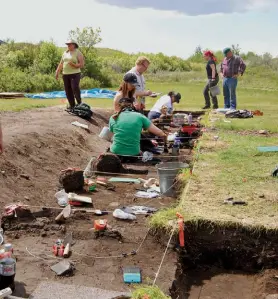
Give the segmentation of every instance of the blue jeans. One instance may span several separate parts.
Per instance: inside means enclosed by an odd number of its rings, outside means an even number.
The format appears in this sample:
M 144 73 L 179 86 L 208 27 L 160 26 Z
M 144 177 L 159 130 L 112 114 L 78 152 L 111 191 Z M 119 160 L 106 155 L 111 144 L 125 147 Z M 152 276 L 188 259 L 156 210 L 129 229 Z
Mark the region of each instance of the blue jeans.
M 223 81 L 223 85 L 224 103 L 224 108 L 229 109 L 236 109 L 237 104 L 236 91 L 238 80 L 234 78 L 224 78 Z
M 148 117 L 150 120 L 157 119 L 161 116 L 161 113 L 153 111 L 151 111 L 148 113 Z

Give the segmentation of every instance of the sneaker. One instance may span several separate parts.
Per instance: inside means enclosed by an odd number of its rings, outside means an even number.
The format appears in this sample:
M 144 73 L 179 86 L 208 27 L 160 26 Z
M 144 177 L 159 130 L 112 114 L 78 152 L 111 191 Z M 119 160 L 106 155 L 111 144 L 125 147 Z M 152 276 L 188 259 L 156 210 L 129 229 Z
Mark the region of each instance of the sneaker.
M 206 110 L 204 109 L 210 109 L 210 106 L 204 106 L 202 109 Z

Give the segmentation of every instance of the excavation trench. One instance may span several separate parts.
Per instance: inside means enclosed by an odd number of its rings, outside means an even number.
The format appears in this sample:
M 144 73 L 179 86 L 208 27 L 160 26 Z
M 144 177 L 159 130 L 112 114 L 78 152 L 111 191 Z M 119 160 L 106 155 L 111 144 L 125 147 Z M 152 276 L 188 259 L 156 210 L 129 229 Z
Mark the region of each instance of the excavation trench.
M 165 243 L 161 244 L 148 228 L 148 216 L 138 215 L 136 221 L 129 222 L 116 220 L 111 213 L 118 207 L 137 205 L 162 209 L 178 204 L 175 198 L 165 197 L 150 200 L 134 197 L 141 185 L 132 184 L 114 183 L 116 190 L 109 190 L 102 186 L 98 186 L 97 191 L 90 194 L 93 202 L 93 208 L 108 211 L 106 218 L 109 224 L 118 233 L 107 236 L 96 236 L 92 230 L 94 221 L 102 218 L 90 212 L 76 211 L 65 223 L 57 224 L 54 219 L 61 211 L 54 196 L 59 189 L 59 180 L 60 171 L 69 167 L 77 167 L 83 170 L 92 156 L 96 156 L 105 151 L 109 143 L 97 137 L 101 130 L 107 123 L 108 118 L 111 113 L 100 109 L 94 114 L 94 121 L 89 123 L 67 114 L 61 108 L 54 107 L 14 113 L 5 113 L 2 117 L 2 121 L 6 123 L 8 129 L 4 130 L 6 145 L 5 152 L 0 161 L 0 186 L 1 190 L 0 199 L 2 210 L 6 204 L 20 202 L 27 206 L 27 214 L 17 214 L 17 218 L 7 219 L 1 223 L 5 230 L 5 241 L 13 244 L 17 259 L 16 290 L 15 295 L 28 298 L 42 281 L 53 281 L 65 284 L 85 286 L 124 292 L 130 292 L 130 286 L 123 283 L 123 267 L 138 266 L 142 271 L 143 282 L 153 280 L 165 249 Z M 72 247 L 72 255 L 69 260 L 73 262 L 75 269 L 74 275 L 69 277 L 57 277 L 50 267 L 61 260 L 52 253 L 52 248 L 56 240 L 65 238 L 71 232 L 75 243 Z M 174 251 L 169 251 L 163 265 L 163 270 L 159 277 L 158 286 L 167 293 L 175 274 L 175 265 L 176 255 Z M 155 166 L 127 165 L 136 169 L 148 169 L 148 175 L 143 175 L 143 178 L 157 177 L 157 172 Z M 188 163 L 192 161 L 191 147 L 182 149 L 179 161 Z M 89 125 L 89 131 L 74 127 L 71 123 L 76 120 Z M 173 161 L 173 158 L 164 157 L 162 161 Z M 139 177 L 133 175 L 127 174 L 132 177 Z
M 185 230 L 185 246 L 183 250 L 179 249 L 178 260 L 178 265 L 176 273 L 176 278 L 171 287 L 171 295 L 173 299 L 191 299 L 204 298 L 216 299 L 229 298 L 234 299 L 238 298 L 243 299 L 263 299 L 271 295 L 278 294 L 278 282 L 277 278 L 278 268 L 278 235 L 277 231 L 261 231 L 244 227 L 234 226 L 222 227 L 213 223 L 207 222 L 197 224 L 187 223 Z

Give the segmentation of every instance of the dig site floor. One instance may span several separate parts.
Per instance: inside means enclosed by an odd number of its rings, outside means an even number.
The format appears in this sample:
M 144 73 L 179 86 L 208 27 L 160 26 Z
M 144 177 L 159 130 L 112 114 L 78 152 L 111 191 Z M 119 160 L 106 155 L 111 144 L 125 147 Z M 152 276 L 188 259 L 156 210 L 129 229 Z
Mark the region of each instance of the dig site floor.
M 207 227 L 188 227 L 185 231 L 185 240 L 188 245 L 187 254 L 179 249 L 178 235 L 174 235 L 169 245 L 169 233 L 162 229 L 150 230 L 148 223 L 151 216 L 139 215 L 134 221 L 119 220 L 113 217 L 112 213 L 116 208 L 126 206 L 146 206 L 163 210 L 178 204 L 178 199 L 164 196 L 152 199 L 137 198 L 135 194 L 143 185 L 130 183 L 114 183 L 115 190 L 109 190 L 99 184 L 93 193 L 81 194 L 92 197 L 93 206 L 73 211 L 69 219 L 62 224 L 57 224 L 54 219 L 61 211 L 54 196 L 59 189 L 59 177 L 61 170 L 73 167 L 84 169 L 92 156 L 100 156 L 110 144 L 97 136 L 107 123 L 112 111 L 96 109 L 92 122 L 86 122 L 68 114 L 60 106 L 13 113 L 9 112 L 1 114 L 2 122 L 6 124 L 4 129 L 5 143 L 5 152 L 0 161 L 0 202 L 3 209 L 8 204 L 21 202 L 32 212 L 26 217 L 19 216 L 5 222 L 5 241 L 13 244 L 17 259 L 16 290 L 14 295 L 26 298 L 53 298 L 50 291 L 45 290 L 42 297 L 31 296 L 41 283 L 56 284 L 80 286 L 129 293 L 133 290 L 133 286 L 125 284 L 123 280 L 123 267 L 139 267 L 142 272 L 142 280 L 144 284 L 152 284 L 155 278 L 160 289 L 173 298 L 189 299 L 237 299 L 266 298 L 261 296 L 267 288 L 270 294 L 274 294 L 277 289 L 276 281 L 272 281 L 275 271 L 271 270 L 259 274 L 236 271 L 232 267 L 228 270 L 214 260 L 198 259 L 201 253 L 204 257 L 221 255 L 220 249 L 209 244 L 225 244 L 225 240 Z M 74 266 L 73 276 L 57 276 L 50 267 L 60 262 L 61 258 L 53 256 L 52 247 L 56 240 L 65 238 L 70 232 L 73 237 L 72 255 L 68 259 Z M 108 223 L 117 233 L 96 238 L 93 228 L 94 220 L 107 219 Z M 129 164 L 129 168 L 148 170 L 148 175 L 117 175 L 123 178 L 158 178 L 156 166 Z M 191 148 L 183 148 L 177 160 L 192 164 L 193 158 Z M 96 209 L 108 211 L 108 215 L 100 217 L 91 212 Z M 76 120 L 89 126 L 88 130 L 71 125 Z M 174 161 L 170 154 L 161 154 L 161 161 Z M 106 179 L 117 176 L 107 174 Z M 95 298 L 90 295 L 81 298 Z M 99 295 L 98 298 L 110 298 Z M 170 245 L 165 255 L 165 248 Z M 194 121 L 199 116 L 195 114 Z M 210 249 L 204 254 L 206 248 Z

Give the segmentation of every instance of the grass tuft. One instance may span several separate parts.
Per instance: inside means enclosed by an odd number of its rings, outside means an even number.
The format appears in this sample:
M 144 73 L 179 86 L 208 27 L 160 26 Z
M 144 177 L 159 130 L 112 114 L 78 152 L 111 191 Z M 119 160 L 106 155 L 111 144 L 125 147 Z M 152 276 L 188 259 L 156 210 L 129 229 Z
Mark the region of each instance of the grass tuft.
M 135 299 L 170 299 L 170 297 L 165 295 L 157 286 L 151 286 L 143 285 L 141 286 L 135 287 L 135 291 L 132 294 L 132 298 Z

